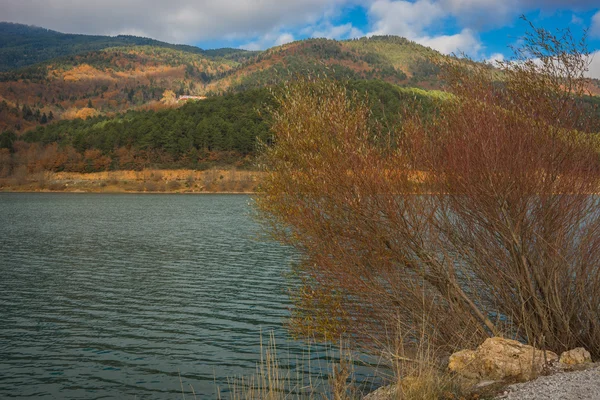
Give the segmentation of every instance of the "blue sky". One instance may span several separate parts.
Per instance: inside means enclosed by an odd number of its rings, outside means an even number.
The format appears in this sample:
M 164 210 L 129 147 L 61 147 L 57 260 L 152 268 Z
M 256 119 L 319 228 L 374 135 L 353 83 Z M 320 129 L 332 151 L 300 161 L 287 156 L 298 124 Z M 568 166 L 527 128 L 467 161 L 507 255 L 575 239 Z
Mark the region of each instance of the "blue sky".
M 501 59 L 511 56 L 509 46 L 517 44 L 528 26 L 518 18 L 523 14 L 537 26 L 552 30 L 569 26 L 579 36 L 585 28 L 589 28 L 588 46 L 592 53 L 598 53 L 591 67 L 591 75 L 600 78 L 600 0 L 217 0 L 98 0 L 94 2 L 65 0 L 1 0 L 0 5 L 0 19 L 46 27 L 63 32 L 112 35 L 131 34 L 150 37 L 170 42 L 193 44 L 203 48 L 234 47 L 249 49 L 262 49 L 296 40 L 313 37 L 344 39 L 381 34 L 403 36 L 444 53 L 463 52 L 476 59 Z

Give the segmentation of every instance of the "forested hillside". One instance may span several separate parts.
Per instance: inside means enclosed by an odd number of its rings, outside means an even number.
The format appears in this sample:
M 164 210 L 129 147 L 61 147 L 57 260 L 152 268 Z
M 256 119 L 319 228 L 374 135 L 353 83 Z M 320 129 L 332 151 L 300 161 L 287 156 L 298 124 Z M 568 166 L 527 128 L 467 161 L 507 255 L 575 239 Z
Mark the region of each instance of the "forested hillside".
M 434 51 L 403 38 L 391 36 L 377 36 L 358 40 L 340 41 L 324 39 L 312 39 L 295 42 L 267 50 L 244 62 L 221 79 L 208 84 L 206 89 L 211 91 L 230 90 L 242 90 L 276 84 L 290 79 L 299 74 L 303 75 L 324 76 L 336 79 L 350 79 L 379 80 L 400 85 L 428 88 L 439 88 L 438 69 L 433 62 L 442 55 Z
M 204 169 L 213 166 L 232 165 L 251 168 L 258 141 L 269 142 L 269 123 L 265 119 L 265 108 L 273 104 L 270 91 L 301 76 L 328 77 L 346 82 L 348 89 L 357 91 L 368 98 L 380 129 L 398 132 L 400 108 L 415 101 L 423 105 L 425 114 L 431 112 L 434 98 L 443 97 L 437 63 L 443 56 L 435 51 L 400 37 L 383 36 L 344 41 L 313 39 L 298 41 L 259 52 L 230 49 L 201 50 L 195 47 L 172 45 L 143 38 L 66 35 L 44 29 L 0 22 L 0 54 L 4 67 L 24 65 L 31 61 L 28 52 L 33 51 L 39 59 L 52 57 L 36 64 L 0 72 L 0 178 L 46 171 L 88 172 L 123 169 L 166 168 Z M 1 54 L 14 54 L 6 59 Z
M 156 111 L 133 111 L 111 118 L 101 116 L 84 119 L 66 120 L 40 127 L 19 136 L 10 130 L 0 134 L 0 178 L 8 176 L 18 170 L 29 173 L 44 171 L 92 172 L 117 169 L 174 168 L 204 169 L 213 166 L 234 165 L 251 169 L 258 142 L 269 143 L 270 137 L 267 108 L 275 105 L 270 90 L 263 88 L 191 102 L 179 108 Z M 436 97 L 445 95 L 440 92 L 428 92 L 417 89 L 403 89 L 391 84 L 379 81 L 354 81 L 347 84 L 349 92 L 356 91 L 370 102 L 373 113 L 382 130 L 393 130 L 400 122 L 398 117 L 401 107 L 408 102 L 418 102 L 425 113 L 431 112 Z
M 31 65 L 59 57 L 100 50 L 111 47 L 130 46 L 149 46 L 172 49 L 197 54 L 205 53 L 202 49 L 193 46 L 183 45 L 175 45 L 143 37 L 121 35 L 113 37 L 107 36 L 98 36 L 75 34 L 66 34 L 38 27 L 6 22 L 0 22 L 0 72 Z M 245 51 L 230 49 L 219 49 L 221 50 L 205 52 L 208 56 L 240 56 Z
M 165 48 L 146 46 L 113 48 L 60 58 L 37 65 L 0 74 L 0 118 L 0 129 L 26 130 L 36 125 L 45 123 L 42 116 L 52 113 L 55 119 L 70 119 L 109 114 L 142 107 L 161 107 L 160 101 L 167 89 L 178 95 L 192 95 L 203 94 L 207 83 L 219 77 L 237 65 L 236 61 L 227 60 L 216 61 L 203 55 Z M 32 109 L 37 118 L 29 115 L 27 108 Z
M 0 74 L 0 131 L 9 129 L 18 133 L 52 121 L 100 116 L 107 116 L 133 109 L 159 109 L 172 106 L 178 96 L 213 96 L 279 84 L 300 75 L 324 76 L 347 80 L 379 80 L 403 86 L 430 88 L 439 88 L 438 72 L 432 61 L 442 55 L 405 39 L 394 37 L 379 37 L 341 42 L 323 39 L 313 39 L 296 42 L 259 52 L 229 49 L 202 50 L 188 46 L 176 46 L 141 38 L 123 37 L 90 37 L 82 35 L 65 35 L 42 29 L 13 24 L 0 24 L 0 50 L 36 48 L 53 49 L 53 44 L 68 43 L 57 47 L 70 54 L 21 68 L 14 68 Z M 91 51 L 79 52 L 75 50 L 96 45 L 100 47 L 114 46 Z M 17 52 L 14 56 L 21 60 L 27 58 L 26 54 Z M 166 91 L 175 94 L 162 101 Z

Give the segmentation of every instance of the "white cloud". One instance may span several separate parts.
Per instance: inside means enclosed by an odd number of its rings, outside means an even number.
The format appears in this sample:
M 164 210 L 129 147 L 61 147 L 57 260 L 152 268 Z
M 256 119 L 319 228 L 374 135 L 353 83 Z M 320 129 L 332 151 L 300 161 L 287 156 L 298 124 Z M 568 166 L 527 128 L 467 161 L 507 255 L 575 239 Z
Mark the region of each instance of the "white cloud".
M 468 55 L 476 56 L 482 47 L 477 35 L 473 30 L 466 28 L 455 34 L 431 34 L 427 32 L 437 27 L 448 15 L 441 2 L 436 2 L 429 0 L 418 0 L 414 2 L 405 1 L 377 0 L 371 6 L 369 10 L 369 17 L 375 21 L 373 31 L 368 35 L 378 35 L 389 34 L 402 36 L 421 44 L 432 48 L 446 54 L 463 52 Z M 471 0 L 475 2 L 484 0 Z
M 592 18 L 592 22 L 590 28 L 590 32 L 589 30 L 590 35 L 596 37 L 600 37 L 600 11 L 598 11 Z
M 294 41 L 294 37 L 292 34 L 288 33 L 281 33 L 275 41 L 275 45 L 278 46 L 286 44 Z
M 598 51 L 592 52 L 587 60 L 588 64 L 588 71 L 584 75 L 589 78 L 600 79 L 600 50 L 596 50 Z M 533 58 L 529 60 L 532 61 L 536 67 L 540 68 L 544 68 L 542 61 L 538 58 Z M 518 65 L 523 63 L 523 61 L 511 61 L 510 65 Z M 556 63 L 555 65 L 559 65 L 561 63 Z
M 546 14 L 550 14 L 559 9 L 565 9 L 582 11 L 589 10 L 593 10 L 598 8 L 598 4 L 597 0 L 435 0 L 445 12 L 458 20 L 464 27 L 479 30 L 497 28 L 505 25 L 515 18 L 526 12 L 537 9 Z
M 406 37 L 412 39 L 422 35 L 425 29 L 430 26 L 434 22 L 444 17 L 445 13 L 438 3 L 428 0 L 418 0 L 415 2 L 405 1 L 377 0 L 371 6 L 369 10 L 369 16 L 374 22 L 374 28 L 371 35 L 379 35 L 392 34 Z
M 495 65 L 505 60 L 505 56 L 501 53 L 493 53 L 492 55 L 488 57 L 485 61 L 494 65 Z
M 481 43 L 474 33 L 469 29 L 465 29 L 458 34 L 450 35 L 442 35 L 431 37 L 427 36 L 421 37 L 415 39 L 416 42 L 434 49 L 444 54 L 457 54 L 464 53 L 470 56 L 477 56 L 482 47 Z
M 521 0 L 516 2 L 517 4 L 521 3 L 525 6 L 530 7 L 539 7 L 548 10 L 553 10 L 561 8 L 572 9 L 586 10 L 597 8 L 598 4 L 596 0 Z
M 587 76 L 592 78 L 599 79 L 600 79 L 600 49 L 592 54 L 591 55 L 591 62 L 589 66 L 589 70 L 587 74 Z
M 459 20 L 464 26 L 478 29 L 485 28 L 487 29 L 501 26 L 505 23 L 512 17 L 519 14 L 518 0 L 440 0 L 439 3 L 446 13 L 451 15 Z
M 294 41 L 295 39 L 291 33 L 287 32 L 280 32 L 274 31 L 266 34 L 260 37 L 253 41 L 247 43 L 240 46 L 240 48 L 248 50 L 263 50 L 274 46 L 278 46 L 286 44 Z
M 368 34 L 391 34 L 403 36 L 444 52 L 463 51 L 471 55 L 483 51 L 477 33 L 506 24 L 520 14 L 537 7 L 546 12 L 561 8 L 577 11 L 598 10 L 598 0 L 340 0 L 98 0 L 93 2 L 80 0 L 0 0 L 0 20 L 38 25 L 63 32 L 95 34 L 133 34 L 176 43 L 194 43 L 217 40 L 229 40 L 246 48 L 262 49 L 277 44 L 282 44 L 299 37 L 321 37 L 343 39 L 359 37 L 365 34 L 350 22 L 337 22 L 349 8 L 359 6 L 367 10 L 370 29 Z M 595 15 L 590 34 L 600 36 L 600 11 Z M 450 20 L 456 28 L 453 32 L 446 29 Z
M 342 25 L 333 25 L 328 21 L 315 27 L 307 27 L 302 31 L 314 38 L 341 39 L 345 39 L 356 38 L 364 36 L 364 33 L 360 30 L 354 27 L 351 23 L 347 23 Z
M 583 19 L 579 17 L 575 14 L 573 14 L 571 19 L 571 23 L 577 25 L 582 25 L 584 23 Z
M 368 35 L 388 34 L 399 35 L 447 54 L 451 53 L 462 52 L 475 58 L 482 58 L 483 46 L 478 36 L 479 32 L 504 26 L 519 15 L 533 9 L 539 9 L 543 12 L 552 12 L 561 8 L 567 8 L 571 10 L 583 10 L 598 9 L 597 1 L 583 0 L 425 0 L 376 0 L 371 5 L 368 12 L 372 25 L 372 30 Z M 443 29 L 448 21 L 457 21 L 461 31 L 457 33 L 449 33 Z M 595 32 L 600 36 L 600 11 L 594 18 L 596 28 L 592 27 L 591 34 Z
M 355 0 L 181 0 L 107 0 L 97 1 L 53 0 L 0 0 L 0 19 L 9 21 L 36 25 L 64 32 L 94 34 L 113 34 L 133 32 L 161 40 L 172 42 L 192 43 L 201 41 L 228 38 L 252 38 L 278 30 L 290 30 L 294 28 L 316 23 L 326 15 L 334 15 L 336 9 Z

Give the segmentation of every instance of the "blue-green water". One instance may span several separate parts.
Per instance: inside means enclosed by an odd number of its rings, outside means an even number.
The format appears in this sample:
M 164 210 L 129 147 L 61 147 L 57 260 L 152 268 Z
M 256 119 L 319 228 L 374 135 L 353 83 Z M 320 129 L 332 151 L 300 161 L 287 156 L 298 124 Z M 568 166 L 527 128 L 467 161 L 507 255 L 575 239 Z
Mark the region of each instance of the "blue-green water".
M 214 398 L 216 388 L 227 389 L 227 377 L 253 374 L 260 355 L 260 332 L 274 331 L 281 348 L 293 356 L 304 354 L 303 344 L 287 340 L 282 324 L 289 307 L 284 274 L 295 257 L 291 251 L 275 243 L 257 239 L 259 228 L 251 216 L 250 198 L 246 196 L 201 195 L 10 194 L 0 192 L 0 397 L 86 399 L 110 398 L 171 399 L 181 397 L 180 377 L 189 394 L 191 384 L 201 399 Z M 311 357 L 321 357 L 316 351 Z

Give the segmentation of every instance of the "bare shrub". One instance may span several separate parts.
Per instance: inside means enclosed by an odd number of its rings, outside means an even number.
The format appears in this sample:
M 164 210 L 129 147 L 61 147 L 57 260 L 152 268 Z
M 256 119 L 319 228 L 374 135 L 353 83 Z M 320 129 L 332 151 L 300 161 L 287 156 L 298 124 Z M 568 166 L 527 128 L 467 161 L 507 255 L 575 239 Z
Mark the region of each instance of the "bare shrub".
M 557 352 L 582 345 L 600 357 L 600 215 L 594 195 L 600 182 L 596 135 L 590 133 L 599 124 L 583 100 L 586 50 L 573 41 L 568 31 L 559 39 L 540 29 L 527 38 L 523 53 L 538 60 L 507 64 L 503 71 L 449 58 L 442 67 L 452 96 L 424 118 L 411 104 L 407 109 L 402 132 L 373 131 L 366 104 L 334 82 L 304 80 L 288 85 L 278 98 L 280 108 L 273 112 L 274 147 L 265 149 L 263 161 L 267 174 L 255 202 L 275 237 L 301 250 L 305 256 L 297 271 L 304 285 L 295 295 L 296 304 L 291 326 L 301 333 L 331 338 L 341 334 L 363 345 L 394 353 L 394 338 L 401 331 L 407 345 L 419 339 L 419 332 L 428 332 L 428 340 L 437 348 L 450 350 L 481 342 L 490 335 L 509 335 Z
M 0 178 L 5 178 L 9 177 L 11 173 L 13 168 L 13 164 L 12 157 L 9 150 L 4 148 L 0 148 Z
M 151 192 L 155 192 L 159 191 L 159 185 L 157 182 L 153 181 L 146 181 L 144 185 L 144 191 Z
M 107 181 L 106 181 L 108 185 L 112 186 L 116 186 L 120 184 L 121 182 L 116 174 L 112 173 L 110 173 Z M 125 183 L 127 182 L 122 182 Z
M 212 186 L 217 183 L 217 173 L 216 169 L 212 168 L 203 172 L 202 180 L 204 188 L 208 188 Z
M 32 178 L 35 183 L 36 183 L 37 187 L 37 188 L 42 190 L 47 189 L 49 182 L 49 173 L 45 171 L 41 171 L 34 174 L 32 174 Z
M 11 177 L 12 179 L 12 185 L 18 186 L 22 186 L 27 184 L 28 182 L 27 178 L 28 176 L 28 171 L 26 166 L 24 165 L 20 165 L 13 170 L 13 173 Z
M 191 173 L 186 177 L 185 183 L 187 188 L 193 188 L 195 185 L 196 180 L 194 175 L 195 174 Z
M 179 190 L 182 186 L 180 182 L 175 180 L 171 180 L 173 181 L 169 181 L 166 186 L 168 191 L 174 191 Z
M 62 191 L 66 189 L 66 185 L 64 183 L 58 182 L 53 182 L 48 185 L 48 189 L 52 191 Z
M 151 173 L 151 180 L 155 182 L 160 182 L 164 180 L 164 176 L 162 172 L 160 171 L 155 171 Z

